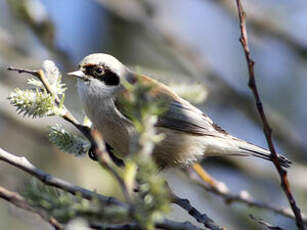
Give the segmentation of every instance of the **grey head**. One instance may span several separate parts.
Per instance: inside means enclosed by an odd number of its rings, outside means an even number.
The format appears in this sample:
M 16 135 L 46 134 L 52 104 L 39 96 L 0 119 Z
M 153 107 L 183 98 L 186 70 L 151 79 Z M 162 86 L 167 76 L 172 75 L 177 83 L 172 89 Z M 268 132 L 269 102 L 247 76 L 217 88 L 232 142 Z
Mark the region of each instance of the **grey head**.
M 87 56 L 80 62 L 79 66 L 79 70 L 72 72 L 67 74 L 78 78 L 78 83 L 79 95 L 82 97 L 87 96 L 103 98 L 110 97 L 114 97 L 124 89 L 123 85 L 121 84 L 124 79 L 129 82 L 133 83 L 134 79 L 134 74 L 124 65 L 118 60 L 112 56 L 108 54 L 100 53 L 95 53 Z

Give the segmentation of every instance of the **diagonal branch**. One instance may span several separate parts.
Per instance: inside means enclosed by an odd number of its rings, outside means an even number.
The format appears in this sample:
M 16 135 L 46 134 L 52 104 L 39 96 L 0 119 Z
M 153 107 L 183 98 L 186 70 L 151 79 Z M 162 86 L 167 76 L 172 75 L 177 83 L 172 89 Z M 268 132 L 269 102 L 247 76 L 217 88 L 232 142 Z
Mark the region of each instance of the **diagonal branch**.
M 83 188 L 72 184 L 68 182 L 53 176 L 36 167 L 24 157 L 19 157 L 12 154 L 0 148 L 0 160 L 8 163 L 24 171 L 33 176 L 45 184 L 51 186 L 56 187 L 60 189 L 70 193 L 74 195 L 79 194 L 85 199 L 91 200 L 97 198 L 101 202 L 107 205 L 116 205 L 126 207 L 126 204 L 123 203 L 112 197 L 107 197 L 100 194 L 95 193 Z
M 10 191 L 0 186 L 0 197 L 5 200 L 15 205 L 15 206 L 20 208 L 37 214 L 44 220 L 54 227 L 55 230 L 64 230 L 64 228 L 54 217 L 50 216 L 49 216 L 42 210 L 35 209 L 19 194 L 15 192 Z
M 273 226 L 270 224 L 261 219 L 259 219 L 255 217 L 252 215 L 250 215 L 250 218 L 255 221 L 261 225 L 265 226 L 267 229 L 272 230 L 283 230 L 283 229 L 277 226 Z
M 43 210 L 34 209 L 33 207 L 29 205 L 27 201 L 19 194 L 15 192 L 10 191 L 0 186 L 0 198 L 4 199 L 11 203 L 20 208 L 37 214 L 44 220 L 53 226 L 55 230 L 64 230 L 64 227 L 53 217 L 48 216 Z M 197 227 L 189 222 L 178 222 L 167 219 L 156 223 L 155 226 L 160 229 L 171 230 L 204 230 L 204 229 Z M 90 227 L 94 229 L 101 230 L 126 230 L 124 229 L 131 230 L 136 230 L 140 229 L 140 226 L 134 223 L 122 224 L 108 224 L 94 223 L 90 223 Z
M 85 199 L 91 200 L 95 198 L 106 205 L 112 205 L 119 206 L 123 208 L 128 208 L 127 204 L 123 203 L 112 197 L 107 197 L 88 190 L 52 176 L 41 170 L 37 168 L 32 164 L 24 157 L 18 157 L 12 154 L 7 152 L 0 148 L 0 160 L 8 163 L 24 171 L 38 179 L 45 184 L 54 187 L 58 188 L 62 190 L 70 193 L 74 195 L 79 194 Z M 168 230 L 204 230 L 197 227 L 189 222 L 178 222 L 166 219 L 162 221 L 158 222 L 155 224 L 157 228 Z M 0 197 L 1 197 L 11 202 L 11 200 L 16 199 L 16 206 L 31 211 L 34 209 L 25 203 L 20 201 L 19 197 L 14 193 L 10 193 L 0 187 Z M 92 224 L 92 229 L 126 229 L 124 228 L 120 228 L 124 225 L 103 225 L 96 223 L 98 224 Z M 125 225 L 128 230 L 140 229 L 139 226 L 132 223 Z M 49 219 L 51 223 L 56 224 L 55 219 L 50 217 Z M 62 230 L 60 227 L 56 230 Z
M 56 105 L 61 105 L 61 101 L 57 95 L 52 89 L 45 75 L 43 70 L 31 70 L 22 68 L 12 67 L 11 67 L 6 68 L 10 71 L 15 71 L 19 73 L 26 73 L 32 75 L 40 80 L 49 94 L 54 97 Z M 68 109 L 64 107 L 65 112 L 61 117 L 65 120 L 72 124 L 74 126 L 88 139 L 92 146 L 92 147 L 96 145 L 95 144 L 93 138 L 91 134 L 91 130 L 90 128 L 79 123 L 77 120 Z M 112 152 L 113 151 L 107 151 L 107 152 L 110 156 L 112 160 L 116 165 L 120 167 L 123 165 L 123 161 L 115 156 Z M 90 149 L 89 153 L 89 157 L 94 160 L 96 160 L 95 153 L 93 156 L 91 151 Z
M 274 23 L 270 18 L 272 17 L 262 17 L 255 15 L 251 15 L 248 21 L 251 26 L 256 33 L 260 33 L 277 38 L 284 43 L 299 56 L 302 58 L 306 59 L 307 57 L 307 49 L 306 45 L 305 45 L 293 36 L 293 34 L 289 33 L 278 24 Z M 236 10 L 231 3 L 231 1 L 225 0 L 213 0 L 215 1 L 210 0 L 213 2 L 219 5 L 224 9 L 226 10 L 228 14 L 232 16 L 236 14 Z M 274 17 L 279 17 L 282 15 L 276 15 L 275 13 Z
M 39 79 L 42 83 L 46 89 L 49 94 L 55 98 L 55 101 L 58 106 L 60 104 L 60 100 L 56 93 L 54 92 L 53 91 L 47 79 L 46 78 L 44 73 L 43 70 L 32 70 L 21 68 L 11 67 L 6 68 L 10 71 L 15 71 L 19 73 L 26 73 L 31 75 Z M 64 119 L 69 122 L 73 125 L 86 137 L 91 141 L 92 141 L 92 138 L 90 134 L 90 130 L 88 127 L 81 125 L 67 109 L 64 110 L 66 111 L 64 115 L 62 115 L 63 119 Z
M 275 212 L 276 213 L 289 218 L 294 219 L 295 219 L 295 217 L 291 210 L 291 209 L 279 207 L 273 205 L 267 202 L 266 202 L 259 200 L 254 199 L 251 195 L 242 191 L 240 193 L 236 194 L 237 193 L 232 193 L 229 189 L 224 183 L 217 181 L 215 181 L 216 185 L 214 186 L 205 184 L 203 180 L 198 177 L 195 173 L 193 173 L 189 170 L 185 170 L 185 175 L 187 174 L 192 181 L 200 186 L 207 191 L 223 198 L 226 204 L 230 204 L 234 202 L 242 203 L 247 205 L 250 206 Z M 306 216 L 303 216 L 303 223 L 307 225 L 307 220 Z
M 202 224 L 206 227 L 211 230 L 224 230 L 226 229 L 219 226 L 210 218 L 205 214 L 200 213 L 198 210 L 191 205 L 189 200 L 181 198 L 174 194 L 168 185 L 167 185 L 170 195 L 172 202 L 173 203 L 179 206 L 188 212 L 189 214 L 190 215 L 195 218 L 196 221 Z
M 243 48 L 246 60 L 248 66 L 249 78 L 249 82 L 248 84 L 254 95 L 258 112 L 261 118 L 264 132 L 269 148 L 271 155 L 272 160 L 278 172 L 281 179 L 281 186 L 285 193 L 296 218 L 296 224 L 299 230 L 304 230 L 303 222 L 300 210 L 296 204 L 294 197 L 291 192 L 286 170 L 282 168 L 279 162 L 278 158 L 272 139 L 272 130 L 270 127 L 266 117 L 264 111 L 260 97 L 257 88 L 255 80 L 254 66 L 254 62 L 251 58 L 249 49 L 248 44 L 248 40 L 245 19 L 245 13 L 242 7 L 240 0 L 236 0 L 236 1 L 240 23 L 240 28 L 241 34 L 240 41 Z

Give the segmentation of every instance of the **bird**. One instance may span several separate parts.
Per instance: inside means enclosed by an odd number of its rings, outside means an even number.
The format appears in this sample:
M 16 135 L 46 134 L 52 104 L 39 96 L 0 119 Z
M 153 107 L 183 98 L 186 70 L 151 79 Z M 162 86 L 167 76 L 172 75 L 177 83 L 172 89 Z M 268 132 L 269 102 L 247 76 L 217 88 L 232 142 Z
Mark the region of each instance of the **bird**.
M 77 78 L 77 90 L 86 114 L 92 122 L 94 127 L 101 132 L 107 145 L 114 151 L 117 156 L 124 157 L 129 153 L 129 147 L 136 133 L 136 129 L 130 119 L 125 113 L 125 105 L 121 102 L 123 98 L 127 97 L 128 90 L 125 86 L 124 82 L 131 84 L 131 85 L 140 84 L 150 85 L 153 91 L 152 95 L 156 98 L 161 98 L 167 101 L 167 107 L 166 112 L 159 116 L 155 124 L 156 132 L 164 135 L 163 140 L 156 144 L 152 152 L 152 156 L 158 166 L 163 169 L 171 167 L 183 167 L 188 166 L 210 156 L 252 156 L 272 161 L 269 151 L 241 139 L 234 137 L 215 123 L 203 112 L 189 102 L 179 96 L 166 85 L 148 76 L 134 72 L 110 54 L 102 53 L 94 53 L 88 55 L 81 61 L 77 70 L 67 74 Z M 282 155 L 278 154 L 278 159 L 282 167 L 289 167 L 292 162 Z

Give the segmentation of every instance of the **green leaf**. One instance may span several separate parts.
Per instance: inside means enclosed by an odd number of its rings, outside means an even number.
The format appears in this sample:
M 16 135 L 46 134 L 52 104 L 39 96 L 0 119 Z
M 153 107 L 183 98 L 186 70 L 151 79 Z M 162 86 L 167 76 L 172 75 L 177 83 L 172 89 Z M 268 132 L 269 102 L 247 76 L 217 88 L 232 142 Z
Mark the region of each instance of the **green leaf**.
M 44 90 L 22 90 L 18 88 L 17 88 L 9 95 L 8 99 L 9 99 L 11 104 L 15 106 L 18 113 L 32 118 L 48 116 L 55 115 L 56 107 L 54 100 L 54 98 Z
M 81 156 L 86 155 L 90 147 L 90 143 L 85 139 L 79 136 L 73 134 L 69 132 L 64 129 L 59 125 L 53 127 L 49 127 L 49 131 L 48 135 L 50 142 L 54 144 L 61 150 L 68 153 L 74 154 L 77 156 Z

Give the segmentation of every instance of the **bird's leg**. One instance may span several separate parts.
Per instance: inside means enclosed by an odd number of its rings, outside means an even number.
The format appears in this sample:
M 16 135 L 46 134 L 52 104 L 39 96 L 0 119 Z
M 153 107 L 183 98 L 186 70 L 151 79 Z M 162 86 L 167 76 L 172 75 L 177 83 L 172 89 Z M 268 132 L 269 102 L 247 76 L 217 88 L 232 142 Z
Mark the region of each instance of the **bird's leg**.
M 119 167 L 124 167 L 125 165 L 124 161 L 118 157 L 113 153 L 113 149 L 108 143 L 104 143 L 106 144 L 106 149 L 110 157 L 115 164 Z
M 199 163 L 196 163 L 192 165 L 193 170 L 194 170 L 201 179 L 208 184 L 213 187 L 217 187 L 218 183 L 213 177 L 211 177 Z
M 95 153 L 96 146 L 93 144 L 91 144 L 91 146 L 89 150 L 88 149 L 88 154 L 89 158 L 95 161 L 98 161 L 98 159 Z
M 107 143 L 105 143 L 106 147 L 106 150 L 114 164 L 115 164 L 119 167 L 123 167 L 125 166 L 124 161 L 116 156 L 113 152 L 113 148 Z M 88 152 L 89 157 L 93 160 L 96 161 L 98 160 L 97 156 L 95 152 L 96 147 L 95 144 L 96 143 L 91 143 L 91 146 Z

